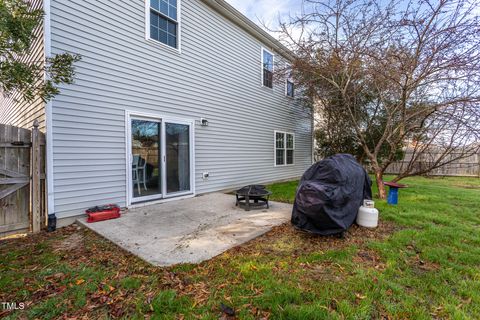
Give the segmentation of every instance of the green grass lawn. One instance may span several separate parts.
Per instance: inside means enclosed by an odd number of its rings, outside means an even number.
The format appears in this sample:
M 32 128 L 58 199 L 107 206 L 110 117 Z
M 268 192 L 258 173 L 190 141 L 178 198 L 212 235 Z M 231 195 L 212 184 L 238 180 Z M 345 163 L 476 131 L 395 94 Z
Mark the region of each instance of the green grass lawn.
M 410 187 L 400 191 L 399 205 L 394 207 L 377 200 L 376 205 L 381 215 L 381 226 L 375 231 L 352 226 L 345 239 L 330 237 L 314 237 L 297 231 L 287 224 L 274 229 L 266 235 L 199 265 L 182 265 L 169 268 L 159 268 L 150 266 L 90 232 L 71 227 L 53 233 L 0 242 L 0 302 L 25 302 L 25 309 L 12 312 L 0 311 L 0 317 L 47 319 L 65 317 L 107 318 L 204 319 L 373 319 L 480 319 L 480 180 L 475 178 L 411 178 L 403 181 Z M 295 194 L 296 182 L 271 185 L 274 200 L 292 202 Z M 233 309 L 236 316 L 227 316 L 222 305 Z

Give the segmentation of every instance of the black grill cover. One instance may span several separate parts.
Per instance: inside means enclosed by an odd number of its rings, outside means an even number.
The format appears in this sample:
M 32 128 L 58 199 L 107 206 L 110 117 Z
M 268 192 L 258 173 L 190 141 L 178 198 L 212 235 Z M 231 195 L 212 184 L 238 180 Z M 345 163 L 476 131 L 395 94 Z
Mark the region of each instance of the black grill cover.
M 300 181 L 297 191 L 292 213 L 291 221 L 293 225 L 302 230 L 321 235 L 328 235 L 341 233 L 347 230 L 355 220 L 359 209 L 365 199 L 372 199 L 371 180 L 364 168 L 349 154 L 337 154 L 314 164 L 305 172 Z

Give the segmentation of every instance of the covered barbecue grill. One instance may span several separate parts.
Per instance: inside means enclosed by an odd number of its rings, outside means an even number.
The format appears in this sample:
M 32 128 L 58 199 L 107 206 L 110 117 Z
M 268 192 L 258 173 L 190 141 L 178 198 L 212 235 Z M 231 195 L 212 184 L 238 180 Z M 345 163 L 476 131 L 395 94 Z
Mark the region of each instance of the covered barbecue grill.
M 339 154 L 325 159 L 314 164 L 305 172 L 299 184 L 293 209 L 291 221 L 295 227 L 313 233 L 321 235 L 341 234 L 347 230 L 355 220 L 359 209 L 365 199 L 372 199 L 371 181 L 366 171 L 355 159 L 351 154 Z

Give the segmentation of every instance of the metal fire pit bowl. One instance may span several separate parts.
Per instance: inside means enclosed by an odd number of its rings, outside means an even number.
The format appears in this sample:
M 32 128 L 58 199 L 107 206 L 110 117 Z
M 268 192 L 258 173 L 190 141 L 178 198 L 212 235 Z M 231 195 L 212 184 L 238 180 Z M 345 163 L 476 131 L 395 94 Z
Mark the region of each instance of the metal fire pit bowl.
M 236 206 L 244 206 L 246 211 L 249 211 L 251 206 L 255 207 L 266 206 L 267 210 L 269 207 L 269 197 L 272 193 L 268 189 L 267 191 L 265 186 L 261 185 L 250 185 L 242 188 L 236 191 Z

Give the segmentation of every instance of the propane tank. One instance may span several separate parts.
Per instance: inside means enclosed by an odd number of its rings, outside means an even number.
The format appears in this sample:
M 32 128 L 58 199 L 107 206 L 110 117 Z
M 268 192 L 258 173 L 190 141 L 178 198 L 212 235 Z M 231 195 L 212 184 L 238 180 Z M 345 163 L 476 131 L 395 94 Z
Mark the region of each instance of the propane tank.
M 359 210 L 356 221 L 359 226 L 370 228 L 375 228 L 378 226 L 379 212 L 374 206 L 374 201 L 366 199 L 365 199 L 363 204 L 364 205 L 359 208 Z

